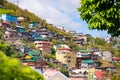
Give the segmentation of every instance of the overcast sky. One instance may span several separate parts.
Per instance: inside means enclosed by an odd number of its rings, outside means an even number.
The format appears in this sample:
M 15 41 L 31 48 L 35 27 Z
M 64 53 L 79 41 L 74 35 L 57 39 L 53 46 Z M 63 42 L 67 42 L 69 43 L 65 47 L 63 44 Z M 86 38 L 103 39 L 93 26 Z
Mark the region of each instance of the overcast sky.
M 85 34 L 89 34 L 95 37 L 96 36 L 103 37 L 107 36 L 107 33 L 102 31 L 98 32 L 100 31 L 91 30 L 93 31 L 88 30 L 87 25 L 86 23 L 81 20 L 80 21 L 79 11 L 78 13 L 77 8 L 81 5 L 79 4 L 80 0 L 18 0 L 19 2 L 18 6 L 24 9 L 26 9 L 30 11 L 31 12 L 32 12 L 43 19 L 46 19 L 47 22 L 56 26 L 61 26 L 65 28 L 67 30 L 74 30 L 78 33 L 82 33 L 81 32 Z M 17 4 L 17 0 L 7 0 L 13 3 Z

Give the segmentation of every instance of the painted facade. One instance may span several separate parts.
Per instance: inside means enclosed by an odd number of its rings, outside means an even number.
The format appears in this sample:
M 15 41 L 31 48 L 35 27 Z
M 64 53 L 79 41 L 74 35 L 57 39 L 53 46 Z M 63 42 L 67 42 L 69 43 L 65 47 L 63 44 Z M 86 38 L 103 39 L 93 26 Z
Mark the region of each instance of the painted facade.
M 74 52 L 72 52 L 72 50 L 68 48 L 63 48 L 61 49 L 57 49 L 56 54 L 56 59 L 62 63 L 67 65 L 68 68 L 75 68 L 76 62 L 76 56 Z

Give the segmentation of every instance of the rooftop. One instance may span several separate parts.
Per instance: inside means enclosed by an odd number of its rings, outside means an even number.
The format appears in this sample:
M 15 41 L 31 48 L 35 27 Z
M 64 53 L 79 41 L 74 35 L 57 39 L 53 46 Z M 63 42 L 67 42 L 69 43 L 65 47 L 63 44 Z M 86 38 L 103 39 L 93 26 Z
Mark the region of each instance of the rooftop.
M 80 52 L 85 53 L 89 52 L 93 52 L 93 50 L 80 50 Z

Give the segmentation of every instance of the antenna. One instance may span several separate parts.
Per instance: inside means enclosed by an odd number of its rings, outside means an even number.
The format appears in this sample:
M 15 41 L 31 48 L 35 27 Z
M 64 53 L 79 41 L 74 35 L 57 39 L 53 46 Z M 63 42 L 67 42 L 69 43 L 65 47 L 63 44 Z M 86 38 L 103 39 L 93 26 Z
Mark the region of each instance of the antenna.
M 16 0 L 17 6 L 19 6 L 19 0 Z

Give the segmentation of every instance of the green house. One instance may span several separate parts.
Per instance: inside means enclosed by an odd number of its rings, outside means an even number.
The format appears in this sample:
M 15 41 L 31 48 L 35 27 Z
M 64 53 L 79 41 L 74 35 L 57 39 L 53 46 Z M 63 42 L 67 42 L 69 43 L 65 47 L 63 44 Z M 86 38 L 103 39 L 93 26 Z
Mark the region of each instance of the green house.
M 28 53 L 24 55 L 24 59 L 26 59 L 23 61 L 34 62 L 35 62 L 39 60 L 40 58 L 40 53 L 36 51 L 29 51 Z
M 18 26 L 16 27 L 17 31 L 17 32 L 22 33 L 22 32 L 26 32 L 26 28 L 22 26 Z

